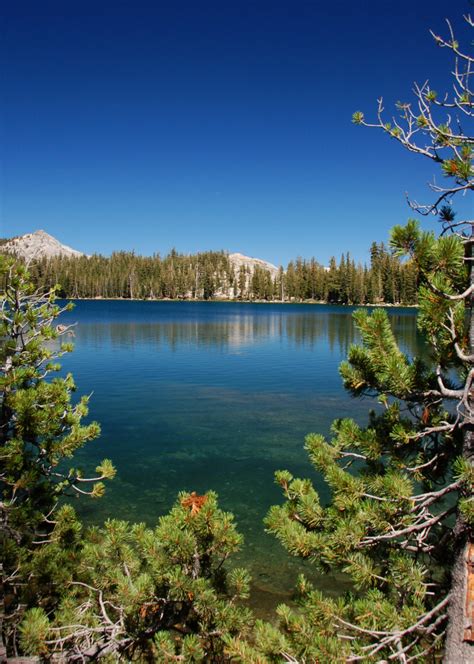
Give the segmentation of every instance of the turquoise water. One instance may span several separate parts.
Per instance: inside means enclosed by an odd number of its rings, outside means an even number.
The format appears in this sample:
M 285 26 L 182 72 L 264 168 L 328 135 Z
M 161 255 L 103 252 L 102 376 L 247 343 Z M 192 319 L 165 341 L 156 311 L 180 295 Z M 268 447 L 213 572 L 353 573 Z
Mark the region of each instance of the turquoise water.
M 91 393 L 90 416 L 101 423 L 102 435 L 78 455 L 82 466 L 91 469 L 104 457 L 112 458 L 118 471 L 115 481 L 108 483 L 106 496 L 98 501 L 78 501 L 77 506 L 84 519 L 98 523 L 111 516 L 153 524 L 173 503 L 179 490 L 203 492 L 211 488 L 219 493 L 221 507 L 234 513 L 239 527 L 245 538 L 245 545 L 237 561 L 252 569 L 255 595 L 261 605 L 273 602 L 275 595 L 285 598 L 292 589 L 297 572 L 309 569 L 287 555 L 273 537 L 265 533 L 262 520 L 271 505 L 281 501 L 280 490 L 273 483 L 274 470 L 284 468 L 315 481 L 326 499 L 329 495 L 307 459 L 303 446 L 305 434 L 315 431 L 327 434 L 333 418 L 351 416 L 363 424 L 373 403 L 368 399 L 353 399 L 343 390 L 337 367 L 357 337 L 351 317 L 352 308 L 320 305 L 97 301 L 80 301 L 64 321 L 76 321 L 74 353 L 63 358 L 63 367 L 74 374 L 79 394 Z M 413 356 L 420 348 L 414 309 L 389 309 L 390 319 L 405 352 Z M 326 576 L 316 581 L 330 592 L 339 592 L 343 580 Z

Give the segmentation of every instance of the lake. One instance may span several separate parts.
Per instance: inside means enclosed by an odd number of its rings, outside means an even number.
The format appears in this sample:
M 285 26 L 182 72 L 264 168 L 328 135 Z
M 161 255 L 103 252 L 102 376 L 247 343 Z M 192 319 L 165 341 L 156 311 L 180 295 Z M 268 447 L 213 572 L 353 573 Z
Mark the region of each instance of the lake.
M 265 533 L 262 521 L 270 506 L 281 501 L 281 492 L 272 479 L 276 469 L 286 469 L 298 476 L 313 478 L 325 500 L 329 494 L 309 462 L 303 448 L 305 435 L 310 432 L 328 433 L 333 418 L 350 416 L 365 424 L 368 411 L 375 403 L 369 399 L 353 399 L 343 390 L 337 367 L 357 338 L 352 319 L 353 308 L 340 306 L 185 302 L 78 301 L 73 312 L 63 315 L 62 322 L 76 322 L 75 351 L 62 359 L 64 369 L 74 374 L 79 394 L 92 393 L 89 416 L 101 424 L 103 435 L 78 454 L 81 466 L 90 470 L 104 457 L 111 457 L 118 470 L 116 479 L 107 483 L 106 496 L 99 501 L 78 500 L 77 509 L 86 521 L 98 523 L 111 516 L 152 524 L 172 506 L 179 489 L 201 493 L 212 488 L 219 494 L 221 508 L 232 511 L 246 542 L 236 561 L 250 568 L 254 579 L 254 596 L 261 608 L 287 598 L 300 570 L 311 572 L 311 565 L 291 558 L 271 535 Z M 422 344 L 416 329 L 416 309 L 390 308 L 389 316 L 403 350 L 410 355 L 418 354 Z M 315 581 L 329 592 L 338 593 L 344 585 L 343 579 L 327 576 Z

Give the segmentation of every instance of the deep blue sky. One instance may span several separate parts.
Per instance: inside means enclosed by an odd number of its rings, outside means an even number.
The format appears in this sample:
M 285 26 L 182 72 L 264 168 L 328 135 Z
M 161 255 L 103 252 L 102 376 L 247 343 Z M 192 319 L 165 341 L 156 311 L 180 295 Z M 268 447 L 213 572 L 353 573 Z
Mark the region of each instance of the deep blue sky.
M 448 83 L 452 61 L 447 50 L 435 48 L 427 28 L 443 31 L 445 15 L 466 35 L 461 14 L 474 10 L 472 0 L 428 0 L 303 2 L 299 0 L 192 2 L 38 0 L 8 4 L 3 11 L 5 27 L 2 50 L 3 74 L 3 176 L 0 236 L 12 236 L 43 228 L 65 243 L 88 253 L 132 249 L 139 253 L 167 252 L 173 246 L 184 252 L 212 249 L 238 251 L 282 264 L 299 255 L 327 262 L 330 256 L 349 249 L 356 259 L 365 260 L 371 240 L 386 240 L 389 228 L 411 215 L 403 196 L 406 190 L 419 199 L 429 197 L 426 184 L 436 172 L 435 165 L 407 152 L 379 132 L 351 125 L 353 110 L 375 111 L 377 96 L 383 95 L 389 108 L 396 99 L 408 99 L 412 81 L 430 79 L 434 88 L 441 91 Z

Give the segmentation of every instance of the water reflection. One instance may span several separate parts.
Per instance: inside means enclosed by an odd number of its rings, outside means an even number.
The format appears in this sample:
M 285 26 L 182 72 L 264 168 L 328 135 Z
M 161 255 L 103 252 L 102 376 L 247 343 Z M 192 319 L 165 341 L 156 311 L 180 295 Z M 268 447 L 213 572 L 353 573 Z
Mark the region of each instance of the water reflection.
M 327 345 L 330 351 L 345 356 L 351 344 L 359 342 L 359 336 L 354 325 L 351 312 L 343 313 L 320 312 L 316 311 L 298 313 L 293 311 L 259 316 L 244 314 L 225 320 L 177 320 L 147 322 L 138 320 L 128 321 L 81 322 L 77 330 L 77 335 L 83 343 L 97 346 L 105 344 L 120 348 L 138 345 L 163 346 L 175 352 L 182 346 L 193 346 L 230 351 L 262 343 L 274 343 L 282 340 L 311 350 L 319 344 Z M 421 340 L 416 328 L 415 316 L 402 315 L 389 312 L 390 320 L 403 351 L 412 357 L 420 352 Z

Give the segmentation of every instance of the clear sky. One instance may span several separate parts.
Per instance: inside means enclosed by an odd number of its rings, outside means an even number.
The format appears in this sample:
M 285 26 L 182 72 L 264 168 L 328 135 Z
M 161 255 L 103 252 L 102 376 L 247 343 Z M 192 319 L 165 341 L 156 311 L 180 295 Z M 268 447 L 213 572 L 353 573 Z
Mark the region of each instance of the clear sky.
M 437 173 L 435 165 L 403 150 L 398 144 L 376 131 L 354 126 L 350 121 L 354 110 L 375 111 L 377 97 L 383 94 L 389 109 L 396 99 L 408 100 L 413 81 L 429 79 L 439 92 L 450 85 L 451 55 L 433 44 L 428 28 L 443 32 L 446 15 L 465 37 L 462 14 L 474 9 L 473 0 L 396 0 L 338 1 L 264 0 L 176 1 L 37 0 L 6 4 L 3 11 L 2 203 L 0 233 L 4 238 L 43 228 L 61 241 L 87 253 L 125 249 L 144 254 L 165 253 L 173 247 L 182 252 L 216 249 L 238 251 L 280 264 L 299 255 L 327 262 L 330 256 L 349 250 L 357 260 L 365 260 L 371 240 L 386 241 L 390 227 L 411 215 L 403 195 L 407 190 L 417 199 L 429 198 L 426 183 Z

